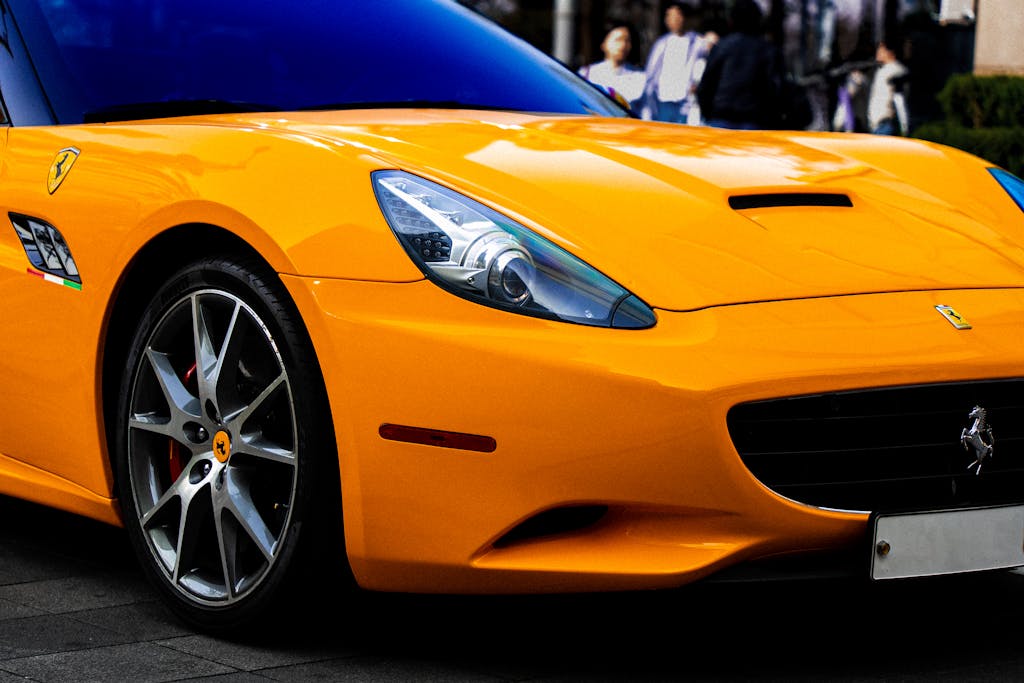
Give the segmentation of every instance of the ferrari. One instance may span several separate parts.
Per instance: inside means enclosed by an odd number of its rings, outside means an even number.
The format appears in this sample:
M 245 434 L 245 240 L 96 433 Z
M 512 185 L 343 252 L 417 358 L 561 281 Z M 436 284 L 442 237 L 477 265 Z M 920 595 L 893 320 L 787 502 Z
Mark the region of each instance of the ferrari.
M 0 231 L 0 492 L 124 527 L 144 572 L 176 615 L 202 629 L 232 629 L 315 599 L 323 586 L 420 593 L 539 593 L 668 589 L 704 579 L 839 573 L 877 581 L 1024 566 L 1024 182 L 982 160 L 949 148 L 902 138 L 789 131 L 734 132 L 641 121 L 571 71 L 467 8 L 447 0 L 368 2 L 233 0 L 0 0 L 0 204 L 8 225 Z

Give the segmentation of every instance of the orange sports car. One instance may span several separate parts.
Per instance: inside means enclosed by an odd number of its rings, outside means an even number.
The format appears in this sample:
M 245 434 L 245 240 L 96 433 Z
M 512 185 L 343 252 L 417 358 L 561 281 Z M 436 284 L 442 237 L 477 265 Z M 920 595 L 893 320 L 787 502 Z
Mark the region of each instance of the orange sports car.
M 147 574 L 178 615 L 211 630 L 247 623 L 302 590 L 350 576 L 366 590 L 464 593 L 628 590 L 678 586 L 704 577 L 839 570 L 880 579 L 1024 566 L 1024 182 L 952 149 L 898 138 L 790 132 L 732 132 L 639 121 L 568 70 L 460 5 L 443 0 L 284 3 L 270 0 L 1 0 L 0 88 L 7 125 L 0 140 L 0 203 L 10 225 L 0 232 L 0 491 L 125 527 Z

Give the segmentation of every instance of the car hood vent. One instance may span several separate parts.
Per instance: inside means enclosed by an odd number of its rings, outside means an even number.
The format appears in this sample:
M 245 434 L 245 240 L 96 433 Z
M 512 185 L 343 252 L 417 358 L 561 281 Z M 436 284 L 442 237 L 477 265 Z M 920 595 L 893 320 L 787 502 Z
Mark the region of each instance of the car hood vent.
M 738 211 L 748 209 L 787 207 L 843 207 L 852 208 L 853 204 L 849 196 L 845 194 L 827 193 L 766 193 L 731 196 L 728 201 L 731 208 Z

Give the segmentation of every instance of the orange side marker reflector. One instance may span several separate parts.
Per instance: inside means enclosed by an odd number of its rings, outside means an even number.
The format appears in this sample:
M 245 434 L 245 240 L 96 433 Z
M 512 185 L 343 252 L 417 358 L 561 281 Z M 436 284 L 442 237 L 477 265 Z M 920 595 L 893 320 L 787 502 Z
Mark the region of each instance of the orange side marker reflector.
M 379 427 L 379 434 L 383 439 L 447 448 L 490 453 L 496 450 L 496 441 L 493 437 L 407 426 L 388 424 L 384 424 Z

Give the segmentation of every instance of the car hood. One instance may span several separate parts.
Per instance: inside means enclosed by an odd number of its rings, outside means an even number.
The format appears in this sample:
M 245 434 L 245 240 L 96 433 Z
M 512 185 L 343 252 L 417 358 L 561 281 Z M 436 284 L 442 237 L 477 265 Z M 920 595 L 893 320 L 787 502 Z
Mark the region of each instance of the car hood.
M 976 159 L 937 146 L 894 138 L 804 133 L 734 132 L 623 119 L 544 117 L 508 113 L 407 110 L 292 114 L 267 120 L 264 125 L 332 140 L 378 157 L 383 163 L 440 181 L 516 219 L 566 248 L 656 307 L 681 311 L 738 303 L 876 292 L 1022 286 L 1024 257 L 1021 213 Z

